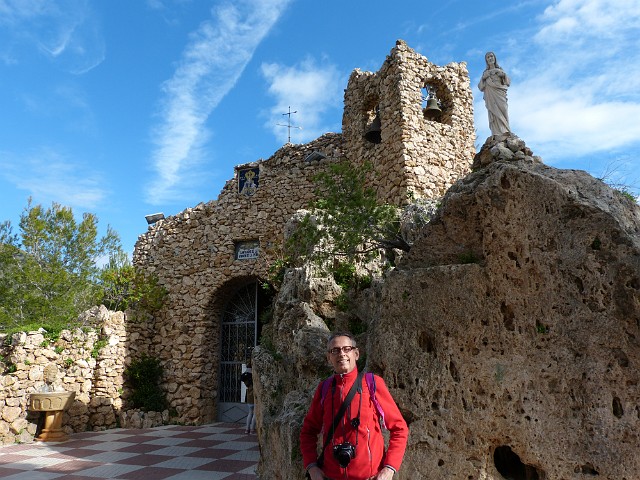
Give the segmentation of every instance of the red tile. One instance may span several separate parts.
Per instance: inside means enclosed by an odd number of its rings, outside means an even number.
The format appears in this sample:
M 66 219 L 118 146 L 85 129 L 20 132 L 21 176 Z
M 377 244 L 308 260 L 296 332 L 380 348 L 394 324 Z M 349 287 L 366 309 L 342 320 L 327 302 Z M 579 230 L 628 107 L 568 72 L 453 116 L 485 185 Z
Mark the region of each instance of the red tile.
M 255 462 L 246 461 L 232 460 L 219 459 L 207 464 L 202 465 L 198 467 L 194 468 L 194 470 L 201 470 L 221 472 L 238 472 L 254 465 L 255 465 Z
M 122 464 L 151 466 L 174 458 L 176 458 L 172 456 L 160 455 L 137 455 L 132 457 L 120 460 L 114 463 Z
M 24 470 L 22 469 L 17 469 L 2 467 L 0 467 L 0 478 L 3 478 L 17 473 L 24 472 Z
M 117 479 L 138 480 L 161 480 L 179 473 L 184 472 L 184 470 L 168 468 L 147 467 L 129 473 L 120 475 Z
M 80 472 L 84 470 L 102 465 L 102 463 L 98 462 L 78 460 L 77 459 L 65 462 L 36 469 L 39 472 L 62 473 L 71 473 Z
M 129 446 L 123 447 L 116 450 L 115 451 L 119 452 L 138 453 L 142 454 L 151 452 L 156 451 L 167 447 L 164 445 L 146 444 L 142 444 L 133 444 Z
M 34 457 L 32 455 L 28 456 L 26 455 L 22 455 L 14 453 L 7 453 L 9 454 L 4 454 L 0 456 L 0 465 L 2 465 L 17 462 L 23 460 L 27 460 Z

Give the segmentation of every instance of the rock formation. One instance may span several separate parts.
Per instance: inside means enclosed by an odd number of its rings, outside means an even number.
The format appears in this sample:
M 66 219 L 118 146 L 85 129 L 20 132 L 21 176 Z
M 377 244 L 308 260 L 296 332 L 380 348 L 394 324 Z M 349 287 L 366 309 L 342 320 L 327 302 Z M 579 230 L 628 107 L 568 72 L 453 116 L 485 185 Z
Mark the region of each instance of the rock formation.
M 475 158 L 473 171 L 448 190 L 435 217 L 419 234 L 411 251 L 379 284 L 366 291 L 356 315 L 367 327 L 367 367 L 383 376 L 410 426 L 409 444 L 399 479 L 600 479 L 631 480 L 639 477 L 640 391 L 638 387 L 640 358 L 640 206 L 582 171 L 554 169 L 543 164 L 515 135 L 492 136 Z M 301 270 L 290 272 L 269 328 L 272 350 L 262 347 L 256 354 L 259 431 L 263 454 L 260 465 L 262 478 L 302 478 L 296 438 L 300 423 L 318 380 L 327 374 L 323 351 L 328 324 L 348 327 L 354 320 L 337 314 L 321 318 L 316 307 L 327 300 L 330 290 Z

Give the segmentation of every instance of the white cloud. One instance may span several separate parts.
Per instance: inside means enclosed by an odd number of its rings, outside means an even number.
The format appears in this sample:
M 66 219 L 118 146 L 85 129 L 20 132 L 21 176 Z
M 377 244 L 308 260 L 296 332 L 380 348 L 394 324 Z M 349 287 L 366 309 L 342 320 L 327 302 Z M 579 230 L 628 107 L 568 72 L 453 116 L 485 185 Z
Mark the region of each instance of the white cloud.
M 153 130 L 154 150 L 151 158 L 158 177 L 147 188 L 147 200 L 152 204 L 160 204 L 168 200 L 176 199 L 188 168 L 198 163 L 200 152 L 209 136 L 204 123 L 219 103 L 234 86 L 253 55 L 254 51 L 282 14 L 290 0 L 245 0 L 225 3 L 211 11 L 214 19 L 203 22 L 197 31 L 192 34 L 189 44 L 183 53 L 180 63 L 172 78 L 163 85 L 164 94 L 160 124 Z
M 96 172 L 88 171 L 82 166 L 70 161 L 62 155 L 52 149 L 41 149 L 40 151 L 21 157 L 5 152 L 1 153 L 0 170 L 2 177 L 20 189 L 24 190 L 35 199 L 36 203 L 48 203 L 55 201 L 64 205 L 85 209 L 93 209 L 99 206 L 106 198 L 107 192 L 100 177 Z
M 511 126 L 515 133 L 538 145 L 546 145 L 559 156 L 582 155 L 622 148 L 640 140 L 640 122 L 633 119 L 640 119 L 640 104 L 597 97 L 597 91 L 585 91 L 577 87 L 566 89 L 550 83 L 544 83 L 538 78 L 515 86 L 509 90 Z
M 58 0 L 54 2 L 43 0 L 0 0 L 0 25 L 5 26 L 14 44 L 18 38 L 24 44 L 35 45 L 38 49 L 62 68 L 73 74 L 83 74 L 98 66 L 105 58 L 105 45 L 101 31 L 101 27 L 86 0 Z M 13 58 L 14 55 L 4 52 L 3 57 Z
M 635 0 L 556 0 L 538 19 L 538 30 L 533 36 L 533 44 L 525 41 L 515 42 L 503 50 L 500 62 L 512 79 L 508 95 L 511 129 L 546 160 L 557 160 L 585 158 L 597 153 L 602 158 L 615 158 L 629 149 L 640 147 L 640 51 L 638 44 L 640 21 L 640 3 Z M 475 106 L 480 142 L 488 131 L 485 108 L 480 95 Z
M 52 3 L 47 0 L 0 0 L 0 25 L 13 26 L 20 24 L 25 21 L 48 14 L 52 7 Z
M 291 120 L 291 124 L 302 128 L 302 130 L 292 129 L 291 134 L 292 143 L 300 143 L 311 140 L 329 131 L 336 130 L 335 126 L 322 125 L 323 115 L 328 109 L 341 106 L 341 89 L 345 82 L 333 65 L 317 66 L 313 60 L 308 59 L 297 65 L 291 67 L 275 64 L 263 64 L 261 68 L 262 74 L 270 84 L 268 91 L 276 100 L 275 105 L 270 109 L 266 125 L 281 142 L 286 142 L 288 138 L 288 129 L 281 125 L 286 125 L 288 120 L 286 114 L 290 106 L 296 113 Z
M 536 36 L 536 40 L 547 43 L 564 41 L 577 42 L 587 38 L 604 38 L 619 37 L 640 26 L 640 3 L 636 0 L 559 0 L 558 2 L 546 8 L 541 19 L 546 25 L 542 27 Z

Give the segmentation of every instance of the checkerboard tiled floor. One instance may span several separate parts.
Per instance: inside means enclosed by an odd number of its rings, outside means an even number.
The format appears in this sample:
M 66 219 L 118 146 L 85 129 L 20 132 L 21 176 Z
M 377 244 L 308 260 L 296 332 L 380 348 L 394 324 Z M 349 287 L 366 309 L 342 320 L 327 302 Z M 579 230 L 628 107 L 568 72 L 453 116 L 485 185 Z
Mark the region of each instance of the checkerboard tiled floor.
M 255 469 L 259 457 L 257 436 L 244 434 L 244 424 L 217 423 L 203 426 L 166 426 L 140 430 L 126 429 L 115 429 L 102 432 L 87 432 L 71 435 L 68 441 L 57 443 L 33 443 L 0 447 L 0 478 L 7 480 L 95 480 L 103 479 L 180 480 L 256 480 Z

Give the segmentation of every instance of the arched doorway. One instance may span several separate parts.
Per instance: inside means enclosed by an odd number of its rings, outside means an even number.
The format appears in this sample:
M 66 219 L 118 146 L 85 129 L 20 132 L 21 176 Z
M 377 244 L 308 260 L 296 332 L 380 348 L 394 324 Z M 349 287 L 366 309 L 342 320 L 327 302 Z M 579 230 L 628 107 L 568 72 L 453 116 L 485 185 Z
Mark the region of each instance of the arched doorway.
M 220 354 L 220 365 L 218 407 L 218 421 L 225 422 L 242 422 L 247 415 L 247 408 L 242 402 L 242 386 L 240 378 L 244 366 L 250 361 L 252 350 L 257 344 L 260 332 L 259 315 L 269 303 L 270 299 L 258 282 L 254 281 L 237 290 L 231 297 L 223 309 L 221 317 L 220 340 L 221 349 Z

